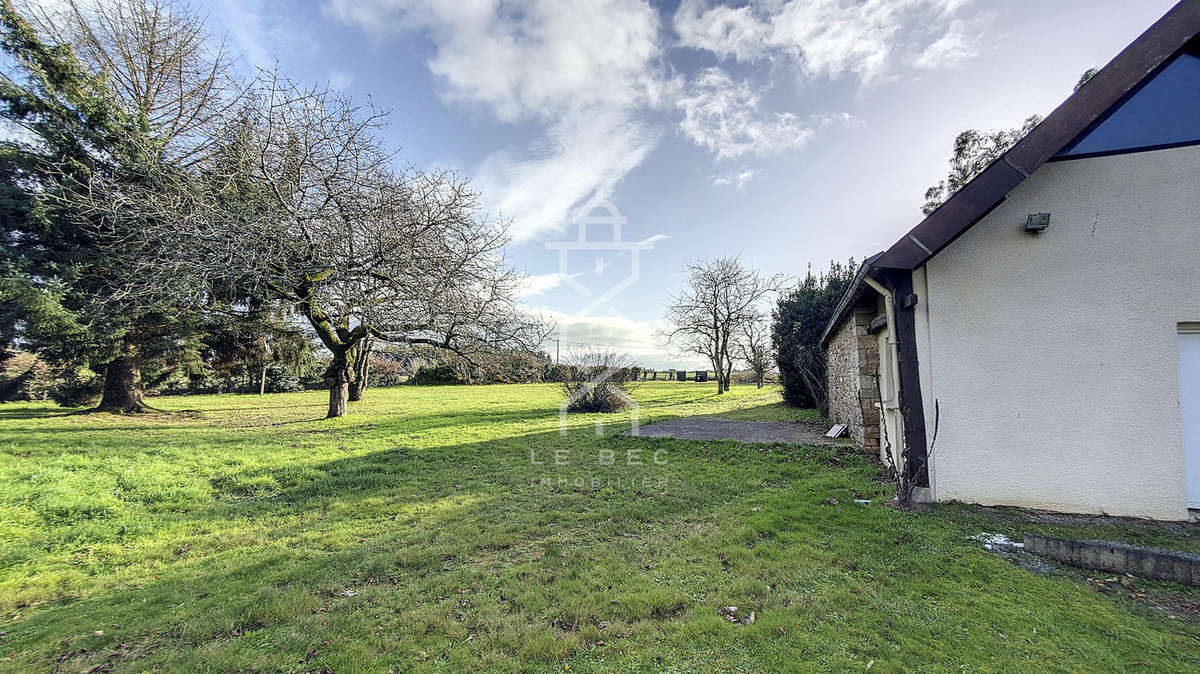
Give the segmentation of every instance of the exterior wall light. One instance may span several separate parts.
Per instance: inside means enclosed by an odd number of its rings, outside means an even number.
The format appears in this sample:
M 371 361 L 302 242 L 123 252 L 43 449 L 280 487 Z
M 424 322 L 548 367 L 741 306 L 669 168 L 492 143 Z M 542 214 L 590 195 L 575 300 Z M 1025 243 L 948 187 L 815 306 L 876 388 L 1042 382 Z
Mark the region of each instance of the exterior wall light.
M 1050 223 L 1050 213 L 1035 213 L 1027 216 L 1027 220 L 1024 226 L 1024 231 L 1028 232 L 1035 235 L 1040 233 L 1048 227 Z

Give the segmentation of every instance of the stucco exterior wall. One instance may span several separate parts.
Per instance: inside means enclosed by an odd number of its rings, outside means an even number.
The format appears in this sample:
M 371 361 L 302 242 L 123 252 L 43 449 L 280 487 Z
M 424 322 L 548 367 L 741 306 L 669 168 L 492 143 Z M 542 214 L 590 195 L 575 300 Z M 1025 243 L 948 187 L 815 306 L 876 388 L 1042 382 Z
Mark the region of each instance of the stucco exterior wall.
M 1177 323 L 1200 320 L 1200 146 L 1046 164 L 1014 191 L 1009 199 L 928 262 L 913 278 L 918 295 L 917 340 L 928 437 L 933 439 L 931 477 L 934 499 L 1171 519 L 1186 518 L 1186 487 L 1178 394 Z M 1051 227 L 1037 237 L 1021 231 L 1027 214 L 1051 212 Z
M 876 313 L 871 308 L 859 308 L 845 321 L 829 343 L 827 350 L 827 381 L 829 393 L 829 415 L 832 422 L 848 425 L 851 437 L 869 454 L 876 456 L 879 451 L 880 428 L 879 423 L 878 394 L 874 377 L 879 360 L 876 337 L 868 335 L 868 325 Z

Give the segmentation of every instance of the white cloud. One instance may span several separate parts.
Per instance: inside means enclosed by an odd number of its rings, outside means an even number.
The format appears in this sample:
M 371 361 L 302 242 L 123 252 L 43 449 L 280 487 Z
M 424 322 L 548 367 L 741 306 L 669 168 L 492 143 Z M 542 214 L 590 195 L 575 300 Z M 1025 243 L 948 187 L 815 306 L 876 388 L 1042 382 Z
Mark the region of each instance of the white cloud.
M 557 272 L 527 276 L 518 292 L 518 297 L 525 298 L 538 296 L 563 285 L 570 279 L 578 278 L 581 274 L 568 274 Z
M 561 341 L 559 345 L 562 360 L 568 360 L 572 352 L 594 349 L 604 349 L 627 355 L 640 365 L 662 369 L 668 367 L 679 367 L 694 369 L 705 366 L 703 359 L 690 355 L 675 354 L 660 343 L 658 333 L 663 325 L 661 321 L 640 321 L 617 315 L 591 316 L 574 316 L 545 307 L 532 310 L 555 324 Z M 554 350 L 553 336 L 548 348 Z
M 540 125 L 545 137 L 532 151 L 504 150 L 488 155 L 473 172 L 489 207 L 513 222 L 513 235 L 518 242 L 564 226 L 573 207 L 594 199 L 608 199 L 623 177 L 642 163 L 660 140 L 659 128 L 647 121 L 647 112 L 676 109 L 682 111 L 681 134 L 722 159 L 771 155 L 799 148 L 837 115 L 805 117 L 763 109 L 760 94 L 746 81 L 736 81 L 720 68 L 707 68 L 686 81 L 668 68 L 659 12 L 645 0 L 527 0 L 442 2 L 435 0 L 327 0 L 326 13 L 380 38 L 411 30 L 425 32 L 435 45 L 427 66 L 438 82 L 438 95 L 446 105 L 480 106 L 505 123 Z M 735 9 L 686 0 L 674 17 L 683 44 L 709 49 L 721 57 L 752 61 L 777 53 L 792 53 L 806 71 L 836 76 L 850 70 L 866 78 L 878 70 L 876 53 L 885 52 L 901 12 L 894 4 L 909 8 L 949 7 L 954 0 L 871 0 L 849 3 L 838 0 L 767 0 Z M 745 184 L 749 176 L 729 183 Z
M 749 62 L 772 58 L 789 58 L 797 62 L 809 77 L 825 76 L 835 78 L 851 72 L 865 82 L 876 78 L 888 69 L 895 52 L 906 53 L 920 53 L 927 48 L 929 30 L 946 24 L 951 14 L 965 4 L 965 0 L 863 0 L 852 2 L 841 0 L 763 0 L 735 9 L 722 5 L 713 6 L 708 0 L 684 0 L 674 16 L 674 25 L 681 45 L 710 51 L 720 58 Z
M 572 208 L 593 199 L 607 199 L 618 182 L 630 171 L 642 162 L 649 151 L 657 144 L 658 134 L 623 111 L 598 108 L 588 113 L 572 112 L 548 128 L 546 144 L 531 156 L 516 156 L 508 152 L 497 152 L 485 159 L 476 172 L 476 179 L 482 192 L 502 215 L 513 220 L 512 236 L 517 240 L 528 240 L 541 232 L 557 230 L 566 223 Z
M 717 175 L 712 178 L 712 184 L 719 187 L 730 186 L 734 186 L 740 190 L 760 172 L 749 168 L 744 168 L 739 171 Z
M 271 69 L 279 59 L 286 61 L 289 55 L 297 53 L 316 53 L 316 43 L 302 30 L 298 29 L 295 23 L 279 5 L 265 0 L 217 0 L 214 6 L 222 22 L 222 29 L 244 57 L 243 67 L 252 72 L 253 68 Z
M 964 21 L 955 21 L 941 38 L 929 45 L 913 61 L 913 66 L 924 69 L 939 69 L 952 67 L 972 58 L 979 53 L 973 39 L 967 36 Z
M 685 114 L 678 128 L 693 142 L 714 152 L 719 159 L 735 158 L 748 155 L 767 156 L 801 147 L 814 135 L 814 129 L 840 119 L 851 119 L 844 113 L 819 115 L 804 121 L 792 113 L 772 113 L 761 110 L 761 98 L 746 81 L 736 82 L 722 69 L 713 67 L 699 72 L 676 103 Z
M 441 95 L 447 100 L 486 103 L 505 121 L 518 121 L 533 116 L 550 117 L 565 108 L 600 104 L 611 107 L 628 107 L 654 101 L 661 96 L 665 82 L 656 63 L 661 55 L 658 12 L 643 0 L 512 0 L 508 2 L 409 0 L 330 0 L 326 8 L 333 16 L 375 34 L 411 29 L 426 29 L 437 47 L 428 68 L 441 79 Z
M 679 36 L 681 45 L 711 51 L 722 59 L 733 58 L 740 61 L 753 61 L 763 57 L 766 52 L 766 41 L 770 32 L 770 24 L 760 19 L 758 14 L 751 5 L 734 8 L 723 5 L 711 6 L 703 0 L 683 0 L 674 17 L 674 27 Z
M 333 16 L 377 34 L 410 29 L 427 30 L 437 48 L 427 65 L 440 82 L 439 96 L 448 104 L 482 104 L 502 121 L 547 123 L 545 143 L 528 157 L 500 151 L 485 159 L 476 173 L 484 194 L 501 214 L 514 220 L 513 235 L 519 240 L 564 225 L 571 207 L 590 199 L 607 198 L 618 181 L 641 162 L 656 143 L 659 136 L 638 119 L 638 112 L 662 106 L 677 85 L 662 65 L 659 13 L 644 0 L 515 0 L 507 3 L 406 0 L 331 0 L 327 8 Z

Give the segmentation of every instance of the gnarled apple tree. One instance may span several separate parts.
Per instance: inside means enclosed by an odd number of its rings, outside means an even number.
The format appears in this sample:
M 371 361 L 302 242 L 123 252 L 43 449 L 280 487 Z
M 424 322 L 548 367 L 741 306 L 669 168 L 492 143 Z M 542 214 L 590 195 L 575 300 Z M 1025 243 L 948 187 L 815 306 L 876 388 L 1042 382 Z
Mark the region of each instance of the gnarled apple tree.
M 362 370 L 354 366 L 364 340 L 432 346 L 465 356 L 500 348 L 536 348 L 546 333 L 540 321 L 522 311 L 514 300 L 522 278 L 506 265 L 503 252 L 508 239 L 505 224 L 481 214 L 478 194 L 454 174 L 395 170 L 376 134 L 384 115 L 375 109 L 354 107 L 348 100 L 323 90 L 303 89 L 274 75 L 267 75 L 236 123 L 230 126 L 207 173 L 214 221 L 209 233 L 194 237 L 201 246 L 208 240 L 225 240 L 238 260 L 230 280 L 254 294 L 288 302 L 309 323 L 332 358 L 325 377 L 330 389 L 328 417 L 345 414 L 349 385 Z

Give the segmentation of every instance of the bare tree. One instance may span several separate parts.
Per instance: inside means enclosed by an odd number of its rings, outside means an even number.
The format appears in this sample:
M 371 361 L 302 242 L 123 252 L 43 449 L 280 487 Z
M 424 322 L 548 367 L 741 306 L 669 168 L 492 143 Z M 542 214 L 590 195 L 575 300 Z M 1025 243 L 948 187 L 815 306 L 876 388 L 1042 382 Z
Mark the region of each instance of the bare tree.
M 330 389 L 329 418 L 344 415 L 352 383 L 364 384 L 374 341 L 422 345 L 454 353 L 466 359 L 502 349 L 534 349 L 543 342 L 548 328 L 518 307 L 515 297 L 523 279 L 507 265 L 502 252 L 508 240 L 505 224 L 480 214 L 478 194 L 453 173 L 396 172 L 376 135 L 385 115 L 371 106 L 360 108 L 326 90 L 301 88 L 273 73 L 266 73 L 196 171 L 157 172 L 134 184 L 105 185 L 100 174 L 72 197 L 100 223 L 137 223 L 117 228 L 104 242 L 124 263 L 111 297 L 155 298 L 160 304 L 210 308 L 218 297 L 233 312 L 250 312 L 282 302 L 310 326 L 332 359 L 324 377 Z
M 239 87 L 229 73 L 232 62 L 223 40 L 216 40 L 206 26 L 206 18 L 185 0 L 107 0 L 100 2 L 65 0 L 59 3 L 35 2 L 22 3 L 35 28 L 54 43 L 71 45 L 77 57 L 92 70 L 105 74 L 109 88 L 126 107 L 142 117 L 152 134 L 163 140 L 164 157 L 189 163 L 196 160 L 209 145 L 211 135 L 227 111 L 236 104 Z
M 546 335 L 542 323 L 521 311 L 515 300 L 522 278 L 507 266 L 502 253 L 508 239 L 505 225 L 480 215 L 478 194 L 453 173 L 395 172 L 375 133 L 385 114 L 369 106 L 361 108 L 325 90 L 305 89 L 269 73 L 226 133 L 207 172 L 217 232 L 194 236 L 199 259 L 209 239 L 222 242 L 222 258 L 232 258 L 225 281 L 289 303 L 307 320 L 333 358 L 325 377 L 330 389 L 329 417 L 345 414 L 350 383 L 366 377 L 364 340 L 431 346 L 471 359 L 472 354 L 500 348 L 536 348 Z
M 670 327 L 662 334 L 667 344 L 683 352 L 705 357 L 715 370 L 719 394 L 729 390 L 737 341 L 747 327 L 761 322 L 765 315 L 763 303 L 771 295 L 779 291 L 786 278 L 782 275 L 763 276 L 759 271 L 744 266 L 737 256 L 690 263 L 685 268 L 687 275 L 684 289 L 672 298 L 665 317 Z
M 764 385 L 766 376 L 775 368 L 775 357 L 773 352 L 769 327 L 762 320 L 742 327 L 741 333 L 737 343 L 738 355 L 755 377 L 757 387 L 761 389 Z

